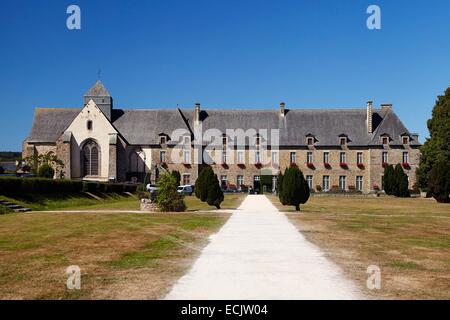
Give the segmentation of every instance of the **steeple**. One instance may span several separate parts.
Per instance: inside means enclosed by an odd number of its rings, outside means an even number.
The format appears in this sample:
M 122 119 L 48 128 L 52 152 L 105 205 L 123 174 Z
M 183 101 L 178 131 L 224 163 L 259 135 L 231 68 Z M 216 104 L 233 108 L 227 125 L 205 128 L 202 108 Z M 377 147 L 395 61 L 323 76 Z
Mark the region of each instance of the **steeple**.
M 97 80 L 96 82 L 88 91 L 84 96 L 84 106 L 92 99 L 96 104 L 102 111 L 109 120 L 111 120 L 111 117 L 113 105 L 113 100 L 109 93 L 101 81 Z

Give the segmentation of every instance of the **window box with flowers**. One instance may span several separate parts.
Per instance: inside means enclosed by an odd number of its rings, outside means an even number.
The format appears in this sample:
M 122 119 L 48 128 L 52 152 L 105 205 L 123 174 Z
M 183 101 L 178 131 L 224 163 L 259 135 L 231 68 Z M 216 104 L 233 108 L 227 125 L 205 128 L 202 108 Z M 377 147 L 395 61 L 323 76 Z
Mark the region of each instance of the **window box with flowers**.
M 330 164 L 330 163 L 325 162 L 324 165 L 325 168 L 327 169 L 331 169 L 332 168 Z
M 222 163 L 221 164 L 222 168 L 227 169 L 229 168 L 228 164 L 224 162 Z
M 306 164 L 309 169 L 315 169 L 315 167 L 313 163 L 309 162 Z
M 255 162 L 255 167 L 259 169 L 262 168 L 262 163 L 258 162 L 256 164 Z
M 237 164 L 239 168 L 244 169 L 246 168 L 245 164 L 243 163 L 239 163 Z
M 382 165 L 383 168 L 387 168 L 389 165 L 389 163 L 385 162 L 383 162 Z
M 340 167 L 344 169 L 348 169 L 348 164 L 345 162 L 341 162 L 340 165 Z
M 364 170 L 365 168 L 364 164 L 362 163 L 358 163 L 357 165 L 359 169 Z
M 191 168 L 191 163 L 183 162 L 183 166 L 187 168 Z
M 290 165 L 290 167 L 297 167 L 297 164 L 293 162 L 291 162 Z
M 165 162 L 161 162 L 160 166 L 161 164 L 161 167 L 166 168 L 167 168 L 167 163 Z
M 406 170 L 407 170 L 411 169 L 410 164 L 406 162 L 404 162 L 403 164 L 402 162 L 402 167 Z

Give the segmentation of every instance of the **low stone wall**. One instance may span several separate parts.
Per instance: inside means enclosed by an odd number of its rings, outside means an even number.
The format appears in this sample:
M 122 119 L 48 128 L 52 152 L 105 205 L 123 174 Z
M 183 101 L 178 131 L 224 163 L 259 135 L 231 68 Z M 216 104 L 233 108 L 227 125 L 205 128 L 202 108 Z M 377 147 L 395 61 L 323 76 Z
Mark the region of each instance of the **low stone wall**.
M 140 205 L 140 209 L 141 211 L 150 212 L 157 212 L 158 210 L 156 203 L 151 201 L 150 199 L 141 199 Z

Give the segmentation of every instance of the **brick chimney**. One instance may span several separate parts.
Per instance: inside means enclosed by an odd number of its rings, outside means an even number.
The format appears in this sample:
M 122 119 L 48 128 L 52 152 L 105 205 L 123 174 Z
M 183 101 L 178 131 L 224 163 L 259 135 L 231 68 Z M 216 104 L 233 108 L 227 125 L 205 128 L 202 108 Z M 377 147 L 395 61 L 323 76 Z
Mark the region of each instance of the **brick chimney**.
M 391 110 L 393 109 L 393 105 L 391 104 L 381 104 L 381 108 L 385 110 Z
M 286 103 L 282 102 L 280 104 L 280 116 L 283 117 L 285 116 L 285 104 Z
M 200 119 L 201 105 L 198 101 L 195 105 L 194 122 L 194 124 L 198 125 L 200 123 Z
M 367 121 L 366 119 L 367 127 L 367 131 L 369 134 L 373 133 L 373 101 L 368 101 L 367 104 Z

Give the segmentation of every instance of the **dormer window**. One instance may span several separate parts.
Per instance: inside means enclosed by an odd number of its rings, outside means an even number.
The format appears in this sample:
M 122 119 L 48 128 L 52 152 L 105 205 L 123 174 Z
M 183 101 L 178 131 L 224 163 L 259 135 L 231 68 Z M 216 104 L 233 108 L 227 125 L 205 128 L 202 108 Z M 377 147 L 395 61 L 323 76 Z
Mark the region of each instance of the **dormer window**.
M 92 130 L 93 128 L 93 124 L 92 120 L 88 120 L 87 123 L 87 130 Z
M 189 145 L 190 143 L 190 137 L 189 136 L 185 136 L 184 138 L 183 136 L 183 142 L 185 145 Z
M 256 138 L 255 144 L 257 144 L 255 145 L 259 147 L 260 143 L 260 139 L 259 134 Z
M 167 140 L 167 137 L 165 136 L 160 136 L 160 143 L 161 145 L 166 144 Z
M 307 140 L 307 145 L 309 146 L 313 146 L 314 144 L 314 138 L 312 137 L 308 137 Z
M 347 137 L 340 137 L 340 145 L 342 146 L 346 146 L 347 142 Z
M 389 137 L 385 136 L 383 137 L 382 138 L 382 144 L 384 145 L 388 145 L 389 143 Z
M 408 145 L 409 143 L 409 137 L 408 136 L 404 136 L 403 135 L 402 140 L 403 145 Z

